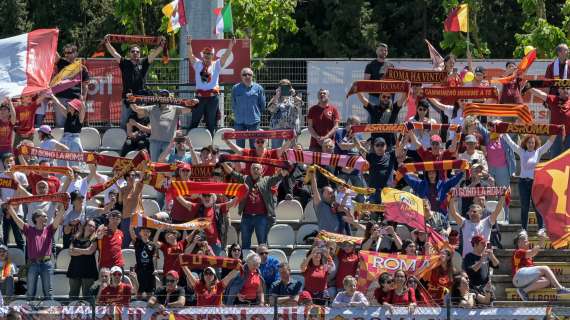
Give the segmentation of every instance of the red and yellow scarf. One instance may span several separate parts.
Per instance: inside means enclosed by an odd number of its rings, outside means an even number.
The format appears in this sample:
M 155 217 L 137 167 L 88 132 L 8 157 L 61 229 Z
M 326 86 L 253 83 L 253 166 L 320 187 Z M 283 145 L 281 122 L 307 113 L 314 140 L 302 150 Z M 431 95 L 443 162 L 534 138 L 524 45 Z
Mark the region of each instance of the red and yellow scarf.
M 246 184 L 232 183 L 203 182 L 184 181 L 172 181 L 171 186 L 168 192 L 174 197 L 181 196 L 186 196 L 194 194 L 207 194 L 211 193 L 216 194 L 223 194 L 229 197 L 236 197 L 239 199 L 243 199 L 248 192 L 248 188 Z
M 410 172 L 433 171 L 446 171 L 454 169 L 466 170 L 469 169 L 469 165 L 468 161 L 464 160 L 445 160 L 441 161 L 431 161 L 411 163 L 405 163 L 400 166 L 396 172 L 396 176 L 395 178 L 397 182 L 401 180 L 406 173 Z
M 360 80 L 354 82 L 346 96 L 347 97 L 353 94 L 362 92 L 373 93 L 395 93 L 399 92 L 406 93 L 408 92 L 410 88 L 409 83 L 405 81 L 387 80 Z
M 474 103 L 470 103 L 465 106 L 463 114 L 464 116 L 475 115 L 489 116 L 502 117 L 518 117 L 526 123 L 533 123 L 533 117 L 528 107 L 524 104 L 492 104 Z
M 533 134 L 538 135 L 560 135 L 565 136 L 565 129 L 564 125 L 542 124 L 527 124 L 504 122 L 500 122 L 502 123 L 492 124 L 491 129 L 493 132 L 500 133 Z
M 286 169 L 290 169 L 292 165 L 286 160 L 257 157 L 254 157 L 238 155 L 223 154 L 219 156 L 219 162 L 235 162 L 254 163 L 258 163 L 263 165 L 267 165 L 281 168 Z
M 163 38 L 156 36 L 125 35 L 113 34 L 108 34 L 104 37 L 111 43 L 139 44 L 150 45 L 159 45 Z M 103 40 L 99 45 L 97 50 L 92 56 L 92 58 L 101 57 L 105 57 L 105 41 Z M 166 41 L 162 47 L 162 61 L 165 65 L 169 62 L 169 58 L 168 49 L 166 43 Z
M 451 87 L 442 87 L 436 86 L 432 87 L 422 88 L 422 92 L 425 97 L 432 98 L 437 98 L 439 99 L 444 98 L 467 99 L 478 99 L 491 98 L 498 99 L 498 93 L 496 87 L 465 87 L 461 86 Z
M 15 197 L 8 200 L 7 204 L 11 205 L 16 206 L 27 203 L 40 202 L 55 202 L 62 203 L 65 209 L 67 209 L 70 199 L 69 194 L 64 192 L 63 193 L 59 193 L 43 195 L 37 195 L 22 197 Z
M 126 95 L 129 102 L 137 104 L 163 104 L 174 105 L 192 108 L 197 107 L 198 103 L 198 99 L 187 99 L 171 97 L 157 96 L 148 96 Z
M 191 269 L 204 268 L 208 267 L 228 269 L 241 269 L 242 265 L 239 259 L 230 258 L 226 257 L 212 256 L 192 254 L 180 254 L 179 257 L 179 261 L 181 266 L 187 266 Z

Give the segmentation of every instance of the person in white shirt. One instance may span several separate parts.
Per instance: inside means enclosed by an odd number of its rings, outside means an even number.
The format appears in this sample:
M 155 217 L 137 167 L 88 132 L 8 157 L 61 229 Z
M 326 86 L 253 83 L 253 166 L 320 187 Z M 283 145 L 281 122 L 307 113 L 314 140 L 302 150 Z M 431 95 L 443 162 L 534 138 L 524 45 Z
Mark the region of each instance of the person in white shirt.
M 459 159 L 463 160 L 467 160 L 470 164 L 478 163 L 482 165 L 483 171 L 488 172 L 488 166 L 485 155 L 482 151 L 476 149 L 478 143 L 477 138 L 473 135 L 467 135 L 465 139 L 466 151 L 459 155 Z

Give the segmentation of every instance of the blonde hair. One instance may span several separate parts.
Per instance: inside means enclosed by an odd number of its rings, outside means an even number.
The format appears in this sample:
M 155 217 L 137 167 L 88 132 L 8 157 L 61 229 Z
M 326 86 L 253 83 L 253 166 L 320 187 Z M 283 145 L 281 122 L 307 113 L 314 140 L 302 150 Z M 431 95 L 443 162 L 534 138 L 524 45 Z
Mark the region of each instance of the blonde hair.
M 287 85 L 291 86 L 292 84 L 290 80 L 286 79 L 283 79 L 279 81 L 279 85 Z

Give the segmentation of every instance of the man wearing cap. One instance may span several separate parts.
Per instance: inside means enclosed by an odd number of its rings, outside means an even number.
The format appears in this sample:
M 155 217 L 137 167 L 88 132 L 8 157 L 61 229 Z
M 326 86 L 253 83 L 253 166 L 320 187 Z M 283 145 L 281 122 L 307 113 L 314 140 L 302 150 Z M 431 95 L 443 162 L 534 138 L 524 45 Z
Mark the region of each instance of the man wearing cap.
M 267 142 L 266 139 L 261 138 L 254 139 L 254 145 L 249 148 L 245 148 L 238 145 L 227 139 L 222 140 L 228 145 L 230 149 L 236 153 L 244 156 L 274 159 L 281 159 L 282 154 L 291 146 L 291 141 L 289 140 L 284 141 L 284 142 L 280 148 L 270 149 L 266 147 Z M 262 174 L 265 176 L 270 176 L 274 174 L 278 168 L 271 166 L 267 165 L 262 167 Z M 246 163 L 243 172 L 245 175 L 251 171 L 251 163 Z
M 447 150 L 442 147 L 442 139 L 439 135 L 435 134 L 431 136 L 430 141 L 431 147 L 427 150 L 424 148 L 414 132 L 414 130 L 409 130 L 407 134 L 409 136 L 410 140 L 416 147 L 417 152 L 423 161 L 433 161 L 452 160 L 456 158 L 457 152 L 457 139 L 452 140 L 451 144 Z
M 62 222 L 64 213 L 65 213 L 63 204 L 58 204 L 55 218 L 52 223 L 48 225 L 48 219 L 47 214 L 42 211 L 37 211 L 33 213 L 32 220 L 34 224 L 33 226 L 26 223 L 17 215 L 12 206 L 8 206 L 7 210 L 19 229 L 23 230 L 27 245 L 26 247 L 29 266 L 27 277 L 27 296 L 31 299 L 35 298 L 38 278 L 40 276 L 42 283 L 43 295 L 48 299 L 52 297 L 52 288 L 51 283 L 54 267 L 51 260 L 52 256 L 53 237 L 59 226 Z
M 129 117 L 133 112 L 128 106 L 129 104 L 126 98 L 127 93 L 136 94 L 145 94 L 145 89 L 146 75 L 150 66 L 158 56 L 162 53 L 162 49 L 166 41 L 165 37 L 162 37 L 160 44 L 149 53 L 148 57 L 144 58 L 141 58 L 141 50 L 139 45 L 134 45 L 129 48 L 129 58 L 122 57 L 112 45 L 108 39 L 108 37 L 104 37 L 105 45 L 110 54 L 119 63 L 119 67 L 121 71 L 123 90 L 122 88 L 123 107 L 121 111 L 121 128 L 125 129 Z
M 194 70 L 196 89 L 196 96 L 199 101 L 198 105 L 193 109 L 191 121 L 189 126 L 189 130 L 198 127 L 198 126 L 203 117 L 207 128 L 213 137 L 216 129 L 216 119 L 219 108 L 219 99 L 220 89 L 218 84 L 221 71 L 225 66 L 227 61 L 231 54 L 236 41 L 235 39 L 230 40 L 229 46 L 219 59 L 214 60 L 214 49 L 211 47 L 206 47 L 201 51 L 202 61 L 193 54 L 193 49 L 191 43 L 192 39 L 189 35 L 187 41 L 188 58 Z
M 274 299 L 271 300 L 274 305 L 283 306 L 297 306 L 302 287 L 302 283 L 298 281 L 291 278 L 291 270 L 289 265 L 287 262 L 283 262 L 278 265 L 279 275 L 280 279 L 272 283 L 270 290 L 271 294 Z
M 318 103 L 310 108 L 307 115 L 307 119 L 308 129 L 311 136 L 310 149 L 312 151 L 320 152 L 322 144 L 326 138 L 333 138 L 338 126 L 340 119 L 340 115 L 336 106 L 329 104 L 329 90 L 324 89 L 320 89 L 318 93 Z
M 14 180 L 23 188 L 18 188 L 21 190 L 28 187 L 28 181 L 25 174 L 17 171 L 15 172 L 9 170 L 15 165 L 15 158 L 13 154 L 9 153 L 2 155 L 2 163 L 5 171 L 0 174 L 0 178 L 9 178 Z M 24 240 L 20 230 L 13 219 L 5 212 L 4 212 L 2 220 L 3 243 L 8 243 L 10 229 L 11 229 L 18 248 L 24 251 Z M 0 188 L 0 201 L 5 202 L 14 197 L 15 197 L 17 192 L 22 192 L 13 189 L 5 188 Z M 17 215 L 22 219 L 24 216 L 24 212 L 21 205 L 19 205 L 16 210 Z
M 128 306 L 130 302 L 131 296 L 133 292 L 136 292 L 130 284 L 122 283 L 123 275 L 122 267 L 117 266 L 113 266 L 110 271 L 110 283 L 106 286 L 101 285 L 96 300 L 98 305 Z
M 489 81 L 485 79 L 485 75 L 486 71 L 484 67 L 482 66 L 477 66 L 474 71 L 474 80 L 467 84 L 467 86 L 480 87 L 486 87 L 490 85 Z
M 98 240 L 99 262 L 99 267 L 101 268 L 105 267 L 109 268 L 115 266 L 124 267 L 124 261 L 121 248 L 124 236 L 121 230 L 118 229 L 122 215 L 120 211 L 114 210 L 107 215 L 108 219 L 107 225 L 101 225 L 97 230 L 96 235 Z
M 179 162 L 187 164 L 199 164 L 199 157 L 192 144 L 190 137 L 185 137 L 182 131 L 177 131 L 174 139 L 170 143 L 166 149 L 160 156 L 157 162 L 168 163 L 170 164 Z
M 471 164 L 477 163 L 481 165 L 484 171 L 488 172 L 488 167 L 485 155 L 482 151 L 476 149 L 478 144 L 477 138 L 473 135 L 468 135 L 465 137 L 466 151 L 459 155 L 459 159 L 466 160 Z
M 379 102 L 375 104 L 372 103 L 374 95 L 370 95 L 371 100 L 367 99 L 361 92 L 357 93 L 357 97 L 363 105 L 364 109 L 368 112 L 370 124 L 393 124 L 397 122 L 398 115 L 408 96 L 402 93 L 397 94 L 394 102 L 392 102 L 392 95 L 387 93 L 383 93 L 376 98 L 377 100 L 379 96 Z M 396 143 L 395 133 L 371 133 L 372 141 L 379 137 L 384 138 L 388 146 L 388 150 L 391 150 Z
M 483 294 L 483 289 L 491 280 L 490 276 L 491 276 L 490 268 L 497 269 L 499 266 L 499 261 L 496 256 L 495 256 L 491 247 L 487 247 L 488 242 L 480 235 L 476 235 L 471 240 L 471 244 L 473 247 L 473 252 L 469 253 L 464 257 L 463 264 L 463 269 L 466 271 L 469 278 L 469 286 L 476 292 Z
M 269 284 L 272 284 L 280 279 L 279 264 L 279 260 L 274 257 L 269 255 L 269 250 L 267 244 L 259 244 L 257 248 L 257 252 L 261 259 L 261 263 L 259 269 L 265 282 L 269 285 L 265 288 L 267 293 L 272 288 L 270 288 Z
M 232 108 L 234 115 L 234 128 L 239 131 L 256 131 L 260 129 L 261 115 L 265 110 L 266 104 L 265 95 L 263 87 L 253 81 L 253 70 L 247 67 L 241 70 L 241 82 L 233 86 L 231 95 L 232 99 Z M 245 147 L 245 139 L 237 139 L 236 144 L 242 148 Z M 249 139 L 249 147 L 253 148 L 255 139 Z
M 184 307 L 186 301 L 185 298 L 185 292 L 183 287 L 178 286 L 179 276 L 178 271 L 172 270 L 167 272 L 165 276 L 165 286 L 157 288 L 153 296 L 149 299 L 148 303 L 149 307 L 154 308 L 159 308 L 163 310 L 165 307 L 172 308 L 179 308 Z

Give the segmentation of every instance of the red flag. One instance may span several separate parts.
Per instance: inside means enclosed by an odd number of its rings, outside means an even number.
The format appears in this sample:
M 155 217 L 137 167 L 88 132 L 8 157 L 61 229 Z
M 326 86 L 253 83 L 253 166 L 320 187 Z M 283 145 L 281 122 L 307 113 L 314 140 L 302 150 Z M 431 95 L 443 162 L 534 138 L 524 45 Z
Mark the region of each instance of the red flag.
M 444 32 L 469 32 L 468 23 L 468 4 L 461 4 L 452 10 L 449 15 L 446 19 L 444 23 Z

